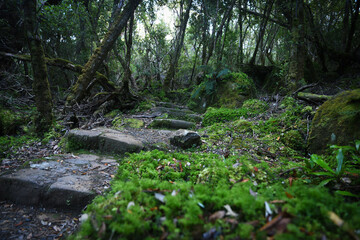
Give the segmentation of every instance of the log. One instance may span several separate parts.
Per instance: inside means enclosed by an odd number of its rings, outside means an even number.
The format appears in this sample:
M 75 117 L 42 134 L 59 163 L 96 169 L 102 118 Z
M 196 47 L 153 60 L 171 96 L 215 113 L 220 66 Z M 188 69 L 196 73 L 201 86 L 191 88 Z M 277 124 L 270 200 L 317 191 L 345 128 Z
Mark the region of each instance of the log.
M 326 95 L 320 95 L 311 93 L 299 92 L 298 91 L 297 98 L 298 98 L 306 101 L 318 103 L 322 103 L 332 98 L 334 96 Z

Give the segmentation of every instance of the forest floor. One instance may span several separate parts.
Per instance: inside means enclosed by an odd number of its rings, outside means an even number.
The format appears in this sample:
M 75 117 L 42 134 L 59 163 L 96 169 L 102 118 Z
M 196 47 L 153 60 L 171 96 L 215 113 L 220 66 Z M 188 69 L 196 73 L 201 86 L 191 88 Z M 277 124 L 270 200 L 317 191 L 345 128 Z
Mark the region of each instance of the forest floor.
M 306 167 L 301 164 L 300 158 L 308 157 L 304 145 L 309 133 L 309 125 L 316 106 L 305 107 L 292 99 L 264 98 L 267 106 L 265 111 L 257 101 L 246 110 L 254 113 L 235 121 L 220 121 L 216 120 L 220 113 L 214 112 L 215 120 L 211 120 L 206 126 L 197 126 L 195 130 L 202 136 L 203 146 L 186 151 L 178 150 L 168 144 L 167 134 L 161 134 L 161 130 L 147 129 L 152 119 L 144 118 L 145 124 L 144 129 L 128 128 L 122 128 L 122 132 L 154 144 L 163 143 L 158 149 L 163 150 L 165 155 L 159 154 L 156 150 L 140 156 L 142 162 L 149 158 L 158 158 L 173 159 L 178 166 L 169 165 L 168 171 L 174 171 L 179 174 L 185 172 L 185 162 L 177 162 L 176 158 L 187 158 L 183 156 L 200 156 L 199 162 L 203 161 L 201 157 L 205 153 L 208 158 L 213 159 L 220 168 L 205 168 L 201 171 L 197 172 L 198 178 L 192 181 L 199 183 L 208 182 L 217 185 L 221 178 L 226 175 L 231 185 L 230 189 L 236 190 L 239 184 L 243 184 L 250 198 L 254 198 L 270 186 L 276 185 L 276 192 L 281 191 L 283 195 L 276 194 L 268 204 L 273 205 L 273 211 L 266 209 L 265 215 L 259 216 L 259 208 L 263 209 L 263 201 L 261 206 L 255 201 L 245 196 L 245 200 L 254 205 L 248 209 L 253 213 L 241 213 L 246 223 L 240 225 L 238 230 L 228 226 L 238 225 L 240 220 L 230 207 L 224 212 L 218 208 L 206 207 L 201 218 L 206 224 L 201 234 L 195 232 L 183 233 L 194 238 L 214 239 L 218 236 L 224 234 L 238 234 L 238 231 L 244 232 L 244 238 L 255 238 L 254 229 L 261 229 L 269 235 L 284 232 L 291 221 L 299 225 L 295 217 L 290 213 L 280 210 L 282 205 L 294 200 L 301 201 L 315 193 L 299 196 L 303 189 L 303 184 L 309 181 L 317 185 L 323 178 L 310 180 Z M 77 211 L 65 211 L 35 206 L 25 206 L 2 200 L 0 204 L 0 239 L 57 239 L 64 238 L 78 229 L 82 208 Z M 44 161 L 49 157 L 63 153 L 60 142 L 60 138 L 54 138 L 45 144 L 40 141 L 33 141 L 12 150 L 6 159 L 3 159 L 0 168 L 0 174 L 29 166 L 30 161 L 37 159 Z M 110 128 L 112 119 L 102 116 L 98 119 L 88 118 L 88 122 L 84 121 L 80 125 L 87 129 L 104 125 Z M 294 225 L 289 225 L 299 236 L 312 237 L 321 237 L 325 239 L 328 235 L 326 228 L 320 233 L 314 233 L 302 226 L 294 230 Z M 162 199 L 165 193 L 160 190 L 153 189 L 145 191 L 155 192 L 155 197 Z M 96 236 L 107 236 L 103 227 L 94 230 Z M 126 160 L 135 164 L 139 155 L 134 154 Z M 156 169 L 160 176 L 166 168 L 159 163 Z M 357 239 L 352 229 L 345 229 L 350 238 Z M 173 234 L 163 229 L 158 233 L 163 237 Z M 237 171 L 230 173 L 224 173 L 223 169 L 229 167 Z M 296 210 L 306 214 L 313 210 L 309 209 Z M 268 221 L 270 215 L 281 222 Z M 134 114 L 122 115 L 122 118 L 132 118 Z M 320 190 L 319 194 L 326 198 L 330 196 Z M 156 213 L 159 206 L 151 208 L 150 212 Z M 101 212 L 110 222 L 112 217 Z M 325 210 L 330 212 L 334 210 L 331 205 Z M 317 196 L 313 195 L 315 201 L 323 201 Z M 304 224 L 317 223 L 318 219 L 313 220 Z M 295 131 L 302 134 L 294 136 L 290 135 Z M 149 112 L 138 112 L 137 114 L 149 115 Z M 191 168 L 193 163 L 189 160 L 186 164 Z M 298 183 L 302 186 L 293 187 L 291 192 L 291 186 Z M 279 184 L 286 186 L 286 190 L 279 188 Z M 181 220 L 184 213 L 174 218 Z M 106 193 L 102 196 L 107 199 L 111 196 Z M 214 226 L 214 222 L 221 225 L 221 228 Z M 348 210 L 340 209 L 340 214 Z M 334 230 L 339 234 L 343 230 Z M 178 183 L 180 188 L 187 188 Z M 220 165 L 227 162 L 231 165 Z M 311 205 L 303 205 L 306 209 Z M 344 206 L 351 210 L 350 205 Z M 124 158 L 120 156 L 119 163 Z M 334 188 L 339 190 L 339 184 Z M 347 184 L 342 182 L 340 187 Z M 122 178 L 121 174 L 115 178 Z M 195 191 L 191 185 L 191 192 Z M 135 229 L 137 222 L 133 222 Z M 300 222 L 305 220 L 300 217 Z M 196 203 L 201 207 L 202 203 Z M 329 220 L 331 225 L 333 220 Z

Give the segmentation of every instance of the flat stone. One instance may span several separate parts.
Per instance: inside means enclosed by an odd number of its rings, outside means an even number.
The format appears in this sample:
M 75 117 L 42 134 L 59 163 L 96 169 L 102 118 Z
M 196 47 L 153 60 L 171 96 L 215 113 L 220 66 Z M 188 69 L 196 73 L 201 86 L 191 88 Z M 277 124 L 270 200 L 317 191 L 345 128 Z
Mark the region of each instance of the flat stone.
M 122 154 L 128 152 L 138 152 L 143 149 L 143 145 L 140 141 L 129 135 L 124 134 L 116 130 L 104 128 L 99 128 L 91 130 L 71 130 L 68 137 L 68 141 L 70 146 L 75 146 L 75 149 L 80 148 L 78 149 L 98 150 L 104 153 L 113 153 Z
M 196 132 L 182 129 L 177 131 L 176 131 L 170 139 L 170 143 L 175 146 L 185 149 L 195 146 L 197 146 L 201 145 L 201 138 L 199 134 Z
M 150 125 L 150 127 L 155 128 L 160 128 L 177 129 L 189 129 L 195 127 L 195 123 L 181 120 L 169 119 L 155 119 Z
M 5 200 L 10 200 L 22 204 L 33 204 L 31 205 L 39 204 L 41 201 L 42 195 L 47 186 L 48 186 L 55 181 L 52 171 L 47 171 L 39 169 L 23 169 L 11 174 L 0 176 L 0 199 Z
M 202 117 L 201 116 L 196 114 L 192 111 L 188 109 L 180 109 L 172 108 L 160 107 L 156 107 L 152 109 L 153 114 L 154 113 L 163 114 L 161 115 L 167 114 L 169 118 L 171 118 L 181 120 L 198 122 L 202 121 Z
M 101 152 L 122 154 L 128 152 L 138 152 L 142 150 L 143 149 L 143 145 L 140 141 L 129 135 L 127 135 L 119 133 L 114 133 L 108 132 L 100 136 L 100 144 L 99 148 Z
M 69 146 L 71 150 L 86 149 L 90 150 L 95 149 L 97 149 L 99 143 L 98 138 L 101 134 L 101 132 L 100 131 L 88 130 L 80 130 L 75 129 L 71 130 L 70 131 L 67 138 L 68 138 L 68 142 L 70 146 Z
M 80 208 L 85 206 L 97 195 L 91 190 L 91 186 L 94 184 L 91 178 L 88 176 L 69 175 L 71 176 L 60 177 L 56 182 L 51 185 L 45 195 L 45 204 L 51 206 L 61 208 Z

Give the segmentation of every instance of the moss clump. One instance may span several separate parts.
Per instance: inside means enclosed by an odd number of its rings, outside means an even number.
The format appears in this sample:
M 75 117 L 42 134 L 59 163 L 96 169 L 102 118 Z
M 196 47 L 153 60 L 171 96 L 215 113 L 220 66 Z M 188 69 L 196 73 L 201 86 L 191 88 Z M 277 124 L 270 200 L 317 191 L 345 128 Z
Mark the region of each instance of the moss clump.
M 304 150 L 306 147 L 305 141 L 303 137 L 301 135 L 299 131 L 295 130 L 292 130 L 285 132 L 283 137 L 281 139 L 284 144 L 289 147 L 295 150 Z
M 24 120 L 26 120 L 26 118 L 25 118 L 19 114 L 7 109 L 1 109 L 0 107 L 0 136 L 6 135 L 10 135 L 14 134 L 19 130 L 21 125 L 24 124 Z
M 145 126 L 143 125 L 145 125 L 143 121 L 138 119 L 130 118 L 117 117 L 112 121 L 113 127 L 114 129 L 121 130 L 125 128 L 140 128 Z
M 246 100 L 243 104 L 242 107 L 247 109 L 252 112 L 257 113 L 261 113 L 267 111 L 269 107 L 268 103 L 267 103 L 264 101 L 257 99 L 248 99 L 250 100 Z
M 312 125 L 309 138 L 309 151 L 313 153 L 322 153 L 325 151 L 328 144 L 346 145 L 355 140 L 360 138 L 360 126 L 359 122 L 360 116 L 360 89 L 349 91 L 345 91 L 332 99 L 325 102 L 317 111 L 312 122 Z
M 203 112 L 205 111 L 207 107 L 218 107 L 231 108 L 240 107 L 245 100 L 253 97 L 256 95 L 256 91 L 254 81 L 245 74 L 241 72 L 237 73 L 231 73 L 223 74 L 221 72 L 217 73 L 211 74 L 205 76 L 203 81 L 197 88 L 193 90 L 188 107 L 194 111 Z
M 216 123 L 228 122 L 236 120 L 240 118 L 240 117 L 247 116 L 247 110 L 242 108 L 238 109 L 218 108 L 208 108 L 208 109 L 205 114 L 203 120 L 203 126 L 208 126 L 213 124 Z

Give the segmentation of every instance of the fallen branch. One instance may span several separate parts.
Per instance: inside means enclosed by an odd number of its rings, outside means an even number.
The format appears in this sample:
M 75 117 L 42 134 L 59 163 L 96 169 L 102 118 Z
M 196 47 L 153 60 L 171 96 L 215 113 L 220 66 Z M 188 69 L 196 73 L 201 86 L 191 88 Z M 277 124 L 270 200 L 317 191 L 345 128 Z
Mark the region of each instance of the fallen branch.
M 322 103 L 332 98 L 334 96 L 325 95 L 321 95 L 310 93 L 300 92 L 297 94 L 297 98 L 307 101 L 317 103 Z

